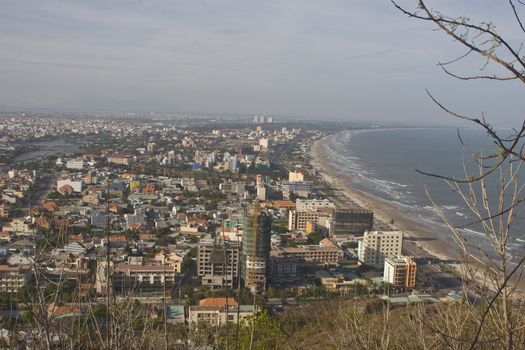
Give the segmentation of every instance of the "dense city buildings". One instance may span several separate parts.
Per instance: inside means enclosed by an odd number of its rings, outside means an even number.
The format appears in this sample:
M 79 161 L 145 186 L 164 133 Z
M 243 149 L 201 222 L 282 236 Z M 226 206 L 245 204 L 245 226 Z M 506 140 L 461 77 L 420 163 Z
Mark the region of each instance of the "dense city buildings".
M 283 297 L 308 299 L 308 295 L 335 296 L 344 293 L 376 293 L 386 281 L 396 294 L 422 286 L 433 289 L 432 268 L 415 268 L 417 259 L 402 258 L 403 232 L 383 230 L 389 224 L 382 222 L 377 227 L 373 211 L 359 207 L 342 193 L 331 191 L 308 160 L 312 144 L 323 135 L 321 131 L 279 124 L 268 117 L 258 117 L 255 127 L 249 120 L 231 123 L 228 127 L 208 120 L 179 123 L 160 118 L 153 123 L 148 120 L 115 119 L 110 122 L 71 123 L 78 131 L 67 130 L 65 121 L 34 118 L 34 126 L 23 118 L 15 118 L 18 142 L 32 142 L 28 132 L 34 128 L 42 131 L 42 137 L 61 137 L 72 145 L 78 139 L 93 142 L 89 150 L 80 148 L 70 153 L 51 154 L 34 160 L 30 169 L 12 159 L 12 153 L 5 153 L 6 161 L 0 167 L 0 259 L 0 293 L 23 294 L 38 284 L 41 291 L 62 290 L 68 298 L 53 305 L 53 314 L 81 315 L 86 309 L 67 310 L 73 300 L 84 305 L 96 305 L 127 300 L 165 310 L 166 323 L 194 331 L 203 327 L 221 327 L 257 316 L 263 303 L 282 303 Z M 415 272 L 424 283 L 415 284 Z M 279 309 L 268 307 L 270 314 Z M 235 300 L 244 300 L 239 306 Z

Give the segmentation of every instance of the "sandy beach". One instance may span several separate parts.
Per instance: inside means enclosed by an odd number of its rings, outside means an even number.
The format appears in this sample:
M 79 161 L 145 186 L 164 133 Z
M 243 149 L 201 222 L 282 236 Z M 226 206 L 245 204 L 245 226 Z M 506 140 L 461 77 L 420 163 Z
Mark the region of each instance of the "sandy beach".
M 430 226 L 406 217 L 401 213 L 401 209 L 390 203 L 351 187 L 349 178 L 330 163 L 324 149 L 323 144 L 330 135 L 313 142 L 310 155 L 313 167 L 318 171 L 324 181 L 334 188 L 341 191 L 348 198 L 348 202 L 352 202 L 361 207 L 373 210 L 375 220 L 390 226 L 392 229 L 404 231 L 406 239 L 412 241 L 420 248 L 437 258 L 443 260 L 458 260 L 461 256 L 461 252 L 453 239 L 452 234 L 448 235 L 442 233 L 438 234 Z M 447 265 L 456 270 L 458 274 L 470 279 L 480 282 L 492 290 L 496 290 L 493 284 L 487 280 L 484 267 L 477 264 L 470 264 L 460 263 Z M 516 297 L 521 298 L 525 295 L 525 279 L 517 277 L 512 279 L 517 286 L 515 292 Z M 390 224 L 393 219 L 394 225 Z
M 323 145 L 325 139 L 332 136 L 325 136 L 327 137 L 315 141 L 311 149 L 311 154 L 312 164 L 319 173 L 325 182 L 344 193 L 346 197 L 357 205 L 361 207 L 373 210 L 375 219 L 384 223 L 389 223 L 394 222 L 392 228 L 404 231 L 407 237 L 430 254 L 440 259 L 446 260 L 451 259 L 457 259 L 459 255 L 459 251 L 452 240 L 451 236 L 449 240 L 445 240 L 434 232 L 429 226 L 403 216 L 400 212 L 400 208 L 396 207 L 392 204 L 355 189 L 349 185 L 350 182 L 348 177 L 326 160 L 327 159 Z

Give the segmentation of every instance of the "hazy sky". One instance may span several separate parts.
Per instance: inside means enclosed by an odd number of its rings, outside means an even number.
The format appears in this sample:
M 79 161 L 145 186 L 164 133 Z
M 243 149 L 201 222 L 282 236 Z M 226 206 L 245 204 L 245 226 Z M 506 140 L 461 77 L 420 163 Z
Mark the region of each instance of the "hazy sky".
M 486 113 L 490 120 L 508 122 L 523 120 L 523 86 L 514 82 L 497 83 L 459 82 L 445 75 L 435 63 L 448 60 L 466 51 L 428 24 L 409 19 L 397 11 L 388 0 L 275 0 L 240 1 L 112 0 L 3 0 L 0 9 L 0 105 L 32 108 L 41 107 L 93 110 L 202 112 L 240 114 L 261 114 L 321 118 L 429 121 L 449 119 L 425 96 L 425 88 L 429 88 L 446 103 L 463 112 Z M 450 15 L 467 15 L 474 20 L 492 20 L 514 43 L 522 39 L 506 1 L 482 0 L 438 0 L 430 3 Z M 480 63 L 472 67 L 458 66 L 459 73 L 469 70 L 477 74 Z M 407 6 L 413 8 L 416 1 L 402 0 Z

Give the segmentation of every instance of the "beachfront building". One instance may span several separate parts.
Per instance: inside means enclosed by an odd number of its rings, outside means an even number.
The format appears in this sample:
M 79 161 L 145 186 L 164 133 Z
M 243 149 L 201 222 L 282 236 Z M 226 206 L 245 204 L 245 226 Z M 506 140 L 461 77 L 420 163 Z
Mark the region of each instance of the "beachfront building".
M 335 209 L 330 224 L 330 236 L 338 239 L 342 239 L 351 237 L 362 236 L 366 230 L 372 230 L 374 219 L 373 211 L 360 208 L 354 208 L 340 207 Z
M 383 280 L 387 283 L 391 284 L 395 288 L 401 288 L 406 290 L 413 289 L 416 284 L 416 277 L 417 267 L 416 263 L 411 256 L 396 256 L 396 257 L 385 258 L 384 269 L 384 273 Z
M 284 198 L 290 198 L 290 195 L 293 193 L 301 197 L 308 197 L 312 188 L 312 183 L 308 181 L 297 182 L 283 181 L 282 186 L 281 186 Z
M 361 263 L 379 268 L 384 267 L 385 258 L 398 256 L 401 255 L 403 238 L 403 231 L 366 231 L 362 237 L 358 238 L 358 258 Z

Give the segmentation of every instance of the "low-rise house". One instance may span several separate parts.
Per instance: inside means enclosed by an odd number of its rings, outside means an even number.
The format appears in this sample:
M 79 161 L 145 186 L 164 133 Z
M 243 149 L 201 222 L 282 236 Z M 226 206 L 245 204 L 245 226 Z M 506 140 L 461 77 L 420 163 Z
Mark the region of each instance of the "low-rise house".
M 352 273 L 334 272 L 329 271 L 325 270 L 317 271 L 317 276 L 320 281 L 322 286 L 326 288 L 327 290 L 332 291 L 345 290 L 353 287 L 356 285 L 361 285 L 365 286 L 369 283 L 366 279 L 360 278 L 356 275 Z
M 240 321 L 257 313 L 257 308 L 252 305 L 240 305 L 232 298 L 207 298 L 199 301 L 199 306 L 189 306 L 189 324 L 196 324 L 205 323 L 214 326 L 219 326 L 228 323 L 236 323 L 238 319 Z
M 174 267 L 177 273 L 181 273 L 182 269 L 182 262 L 184 258 L 184 256 L 161 249 L 158 253 L 155 254 L 154 260 L 158 262 L 162 265 L 166 265 Z

